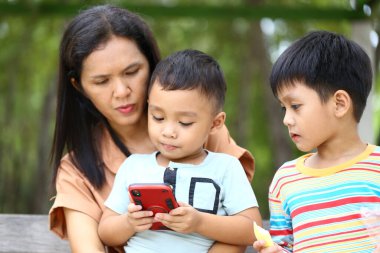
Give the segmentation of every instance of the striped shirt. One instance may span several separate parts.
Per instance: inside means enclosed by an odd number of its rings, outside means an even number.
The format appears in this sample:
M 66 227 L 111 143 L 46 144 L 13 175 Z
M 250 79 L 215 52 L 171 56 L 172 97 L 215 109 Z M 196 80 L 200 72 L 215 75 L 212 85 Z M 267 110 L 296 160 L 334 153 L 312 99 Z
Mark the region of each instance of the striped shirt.
M 369 235 L 361 217 L 361 208 L 368 208 L 373 209 L 380 205 L 380 146 L 368 145 L 365 151 L 351 160 L 337 166 L 321 169 L 305 168 L 304 161 L 313 154 L 305 155 L 295 160 L 285 163 L 276 173 L 271 184 L 269 192 L 269 202 L 271 214 L 270 219 L 270 232 L 274 241 L 283 247 L 284 252 L 310 252 L 320 253 L 373 252 L 376 243 L 374 238 Z

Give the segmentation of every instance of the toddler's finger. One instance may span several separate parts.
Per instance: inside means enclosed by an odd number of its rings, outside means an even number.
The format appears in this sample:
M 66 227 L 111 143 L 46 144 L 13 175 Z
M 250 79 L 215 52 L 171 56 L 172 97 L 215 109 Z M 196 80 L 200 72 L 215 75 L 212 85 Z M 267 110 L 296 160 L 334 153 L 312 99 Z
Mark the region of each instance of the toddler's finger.
M 142 209 L 142 206 L 138 205 L 133 204 L 135 203 L 130 203 L 128 206 L 127 210 L 129 211 L 127 212 L 131 212 L 130 213 L 138 211 Z

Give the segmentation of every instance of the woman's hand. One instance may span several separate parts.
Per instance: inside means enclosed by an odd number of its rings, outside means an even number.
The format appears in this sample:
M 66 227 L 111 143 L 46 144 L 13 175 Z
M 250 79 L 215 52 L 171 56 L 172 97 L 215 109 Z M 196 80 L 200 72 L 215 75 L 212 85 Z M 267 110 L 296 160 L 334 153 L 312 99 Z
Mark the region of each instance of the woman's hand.
M 161 213 L 157 213 L 155 216 L 155 220 L 163 223 L 167 227 L 177 232 L 184 233 L 186 234 L 196 232 L 198 224 L 200 224 L 201 220 L 201 213 L 187 203 L 179 202 L 179 207 L 172 210 L 169 214 Z

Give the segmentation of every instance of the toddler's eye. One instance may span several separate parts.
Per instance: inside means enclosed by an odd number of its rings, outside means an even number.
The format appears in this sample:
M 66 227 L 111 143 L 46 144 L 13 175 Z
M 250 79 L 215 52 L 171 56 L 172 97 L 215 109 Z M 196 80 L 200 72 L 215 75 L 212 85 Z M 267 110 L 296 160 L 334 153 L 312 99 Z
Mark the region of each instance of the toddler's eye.
M 165 118 L 162 117 L 159 117 L 152 115 L 152 118 L 156 121 L 161 121 Z
M 187 127 L 185 126 L 190 126 L 194 123 L 192 122 L 179 122 L 181 125 Z

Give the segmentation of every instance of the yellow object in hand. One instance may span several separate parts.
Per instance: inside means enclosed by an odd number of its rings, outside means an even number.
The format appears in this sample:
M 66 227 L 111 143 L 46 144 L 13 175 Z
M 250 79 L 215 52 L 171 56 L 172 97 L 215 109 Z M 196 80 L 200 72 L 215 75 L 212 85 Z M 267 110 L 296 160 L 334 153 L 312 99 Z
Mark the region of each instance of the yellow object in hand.
M 253 222 L 254 233 L 255 235 L 257 240 L 261 240 L 266 242 L 265 243 L 264 247 L 269 247 L 274 245 L 274 244 L 272 240 L 269 232 L 263 228 L 257 225 L 256 222 Z

